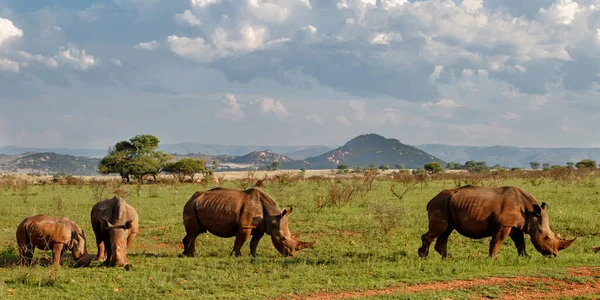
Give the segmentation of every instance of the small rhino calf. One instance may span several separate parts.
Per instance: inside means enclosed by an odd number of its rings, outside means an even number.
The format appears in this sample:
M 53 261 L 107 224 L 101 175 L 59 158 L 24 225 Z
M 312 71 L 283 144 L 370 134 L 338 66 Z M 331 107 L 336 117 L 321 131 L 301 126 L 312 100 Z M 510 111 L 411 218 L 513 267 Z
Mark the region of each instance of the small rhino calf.
M 16 238 L 21 259 L 27 265 L 31 264 L 35 248 L 53 251 L 53 265 L 58 267 L 64 253 L 67 249 L 71 251 L 74 259 L 77 263 L 77 267 L 82 265 L 89 266 L 90 261 L 86 249 L 86 239 L 83 230 L 74 222 L 67 218 L 58 218 L 40 214 L 38 215 L 25 218 L 18 226 L 16 232 Z

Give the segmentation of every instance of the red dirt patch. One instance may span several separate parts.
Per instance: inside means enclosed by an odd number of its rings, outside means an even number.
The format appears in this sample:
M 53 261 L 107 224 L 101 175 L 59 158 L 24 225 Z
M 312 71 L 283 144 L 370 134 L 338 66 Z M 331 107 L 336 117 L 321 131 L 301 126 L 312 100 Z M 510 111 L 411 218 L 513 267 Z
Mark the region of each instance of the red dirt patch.
M 600 279 L 595 279 L 582 283 L 550 278 L 540 277 L 528 277 L 493 277 L 484 279 L 462 280 L 454 280 L 446 282 L 436 282 L 413 285 L 402 285 L 388 288 L 363 291 L 354 291 L 338 293 L 321 293 L 305 295 L 298 295 L 285 298 L 320 300 L 357 298 L 395 294 L 416 294 L 435 291 L 468 290 L 479 287 L 492 286 L 505 286 L 504 293 L 497 298 L 502 299 L 534 299 L 568 297 L 582 296 L 600 293 Z M 571 268 L 569 275 L 575 277 L 600 276 L 600 268 L 587 267 Z M 480 295 L 481 298 L 487 298 L 483 295 Z

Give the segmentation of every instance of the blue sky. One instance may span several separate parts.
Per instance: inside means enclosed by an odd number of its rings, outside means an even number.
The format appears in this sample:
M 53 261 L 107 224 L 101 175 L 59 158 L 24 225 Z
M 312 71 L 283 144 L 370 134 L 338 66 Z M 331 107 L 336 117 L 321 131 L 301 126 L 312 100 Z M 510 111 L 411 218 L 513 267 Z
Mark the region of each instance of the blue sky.
M 142 132 L 156 134 L 164 143 L 193 142 L 247 145 L 338 145 L 357 135 L 373 132 L 410 144 L 439 143 L 458 145 L 505 145 L 543 147 L 600 147 L 600 136 L 597 132 L 600 110 L 600 0 L 504 0 L 435 0 L 423 1 L 389 0 L 130 0 L 79 1 L 69 0 L 4 0 L 0 7 L 0 145 L 51 147 L 103 148 Z

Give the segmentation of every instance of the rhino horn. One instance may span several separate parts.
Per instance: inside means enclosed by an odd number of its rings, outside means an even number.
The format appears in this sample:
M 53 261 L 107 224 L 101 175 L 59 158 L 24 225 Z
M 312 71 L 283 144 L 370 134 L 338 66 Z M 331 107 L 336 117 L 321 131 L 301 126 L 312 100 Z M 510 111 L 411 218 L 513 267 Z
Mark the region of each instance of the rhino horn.
M 563 239 L 560 240 L 559 248 L 558 249 L 559 251 L 562 250 L 566 249 L 572 245 L 577 239 L 577 237 L 575 237 L 575 238 L 571 240 Z
M 299 251 L 305 248 L 313 248 L 316 243 L 315 241 L 311 242 L 308 242 L 298 241 L 296 246 L 296 250 Z

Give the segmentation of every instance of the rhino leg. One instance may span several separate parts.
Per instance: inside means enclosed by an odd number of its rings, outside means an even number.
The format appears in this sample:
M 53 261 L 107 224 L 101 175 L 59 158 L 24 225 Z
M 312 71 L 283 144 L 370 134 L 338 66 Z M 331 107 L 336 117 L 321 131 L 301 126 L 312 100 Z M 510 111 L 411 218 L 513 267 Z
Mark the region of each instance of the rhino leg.
M 60 243 L 55 243 L 52 250 L 53 252 L 53 264 L 55 267 L 59 267 L 61 259 L 64 253 L 65 247 L 64 249 L 64 244 Z
M 450 227 L 448 227 L 448 228 L 442 235 L 437 238 L 434 248 L 439 254 L 441 254 L 442 258 L 446 258 L 447 256 L 447 247 L 448 239 L 454 228 Z
M 96 238 L 97 247 L 98 251 L 97 258 L 95 258 L 99 261 L 102 261 L 106 259 L 107 257 L 107 255 L 104 241 L 102 236 L 97 235 Z
M 499 250 L 502 243 L 510 233 L 512 229 L 512 227 L 508 227 L 500 226 L 496 231 L 492 237 L 490 244 L 489 253 L 490 257 L 495 258 L 497 258 L 497 255 Z
M 519 230 L 513 230 L 513 231 L 510 235 L 511 238 L 514 242 L 518 252 L 518 255 L 521 256 L 529 257 L 529 256 L 526 252 L 526 246 L 523 232 Z
M 23 263 L 28 266 L 32 264 L 33 257 L 35 248 L 32 244 L 28 244 L 23 247 L 19 247 L 20 256 L 22 260 L 22 264 Z
M 195 255 L 195 241 L 198 235 L 199 234 L 190 234 L 188 233 L 183 239 L 182 241 L 184 246 L 184 251 L 181 255 L 189 257 L 194 257 Z
M 445 217 L 443 212 L 439 210 L 429 211 L 429 229 L 427 233 L 423 234 L 421 238 L 422 242 L 422 247 L 418 248 L 418 253 L 420 257 L 424 258 L 428 256 L 430 244 L 437 238 L 443 235 L 448 231 L 448 236 L 451 232 L 447 217 Z M 448 241 L 446 236 L 446 242 L 440 244 L 440 248 Z
M 233 250 L 230 254 L 230 255 L 234 253 L 235 253 L 236 258 L 242 255 L 241 253 L 241 249 L 243 245 L 248 238 L 251 234 L 252 230 L 250 229 L 239 229 L 237 232 Z
M 264 235 L 264 233 L 262 232 L 253 232 L 252 234 L 252 238 L 250 244 L 250 254 L 254 257 L 256 257 L 256 250 L 259 242 Z

